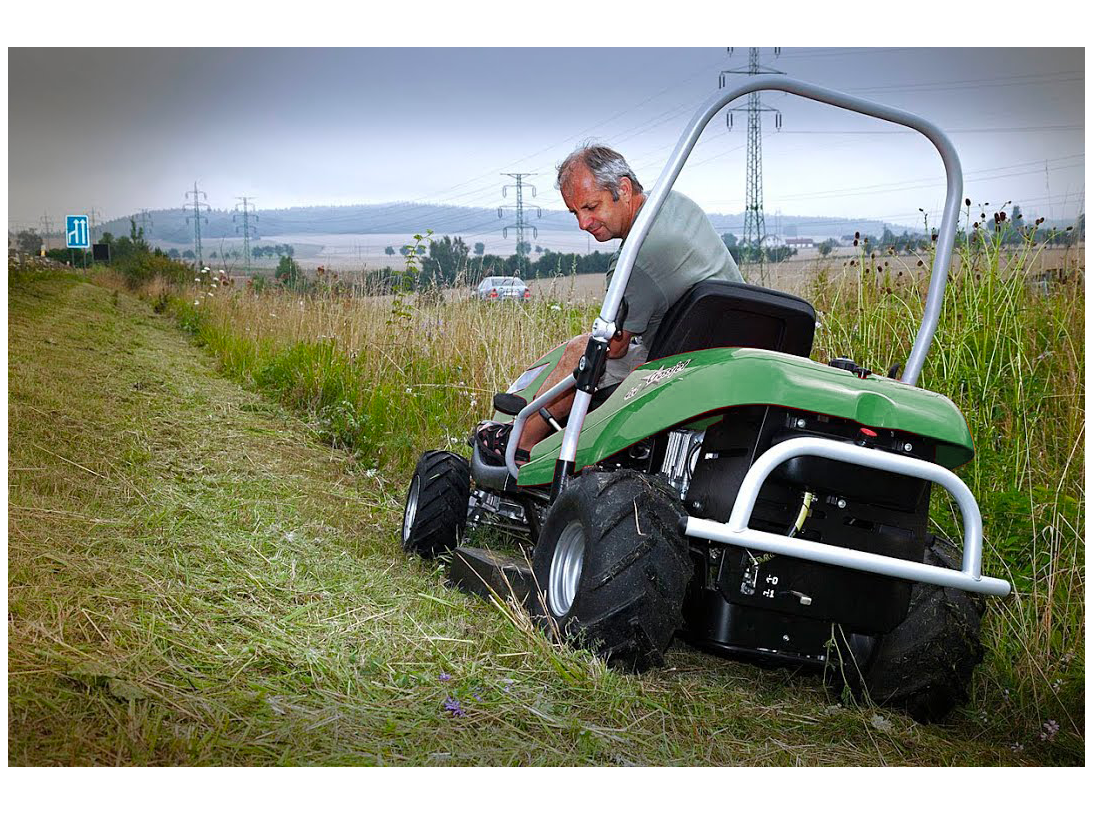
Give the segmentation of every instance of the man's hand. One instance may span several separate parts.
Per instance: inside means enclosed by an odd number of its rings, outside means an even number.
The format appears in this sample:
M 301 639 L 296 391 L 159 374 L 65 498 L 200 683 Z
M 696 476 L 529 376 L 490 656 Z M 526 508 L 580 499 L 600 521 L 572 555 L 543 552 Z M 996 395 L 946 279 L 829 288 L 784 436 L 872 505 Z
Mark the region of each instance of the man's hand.
M 622 329 L 616 333 L 609 342 L 608 355 L 609 359 L 617 359 L 623 357 L 626 353 L 632 337 L 633 333 Z

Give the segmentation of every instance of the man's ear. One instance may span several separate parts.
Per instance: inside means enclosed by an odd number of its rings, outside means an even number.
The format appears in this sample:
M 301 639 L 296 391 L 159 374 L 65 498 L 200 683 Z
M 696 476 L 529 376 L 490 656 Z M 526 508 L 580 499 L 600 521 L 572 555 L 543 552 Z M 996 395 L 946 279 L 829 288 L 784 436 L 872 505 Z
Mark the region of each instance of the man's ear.
M 623 197 L 623 193 L 625 192 L 628 198 L 632 196 L 634 192 L 632 183 L 630 178 L 624 176 L 619 182 L 620 197 Z

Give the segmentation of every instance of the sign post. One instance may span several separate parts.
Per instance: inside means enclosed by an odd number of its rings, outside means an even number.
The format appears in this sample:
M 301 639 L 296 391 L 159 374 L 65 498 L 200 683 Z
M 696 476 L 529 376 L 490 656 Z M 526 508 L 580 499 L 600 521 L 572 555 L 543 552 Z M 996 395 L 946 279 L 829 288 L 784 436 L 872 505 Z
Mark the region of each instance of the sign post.
M 89 237 L 88 216 L 82 215 L 67 215 L 66 220 L 66 247 L 71 250 L 77 248 L 81 249 L 86 265 L 86 251 L 90 244 Z

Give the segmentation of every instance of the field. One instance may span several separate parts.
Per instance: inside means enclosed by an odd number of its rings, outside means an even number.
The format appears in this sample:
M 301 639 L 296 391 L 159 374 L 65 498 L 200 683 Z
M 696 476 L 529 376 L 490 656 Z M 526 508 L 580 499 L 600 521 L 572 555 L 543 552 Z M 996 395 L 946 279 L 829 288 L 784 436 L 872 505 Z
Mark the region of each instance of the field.
M 970 702 L 942 725 L 919 725 L 902 715 L 831 696 L 816 677 L 724 661 L 675 645 L 664 668 L 638 677 L 615 673 L 593 656 L 553 645 L 517 609 L 486 605 L 444 588 L 441 569 L 402 557 L 397 537 L 403 492 L 419 450 L 467 450 L 462 441 L 493 395 L 543 350 L 586 328 L 595 312 L 582 278 L 560 280 L 526 304 L 487 304 L 426 294 L 371 299 L 274 291 L 260 294 L 205 282 L 180 296 L 152 287 L 137 301 L 106 270 L 89 279 L 13 272 L 10 279 L 9 753 L 14 764 L 908 764 L 1081 764 L 1085 748 L 1084 280 L 1076 258 L 1060 267 L 1037 246 L 1012 259 L 989 247 L 963 247 L 921 385 L 952 397 L 969 421 L 979 455 L 962 470 L 985 515 L 985 572 L 1012 580 L 1014 595 L 990 604 L 984 628 L 985 662 L 973 681 Z M 816 357 L 843 352 L 877 370 L 906 357 L 919 315 L 924 280 L 914 260 L 858 257 L 791 271 L 820 314 Z M 941 500 L 932 513 L 942 533 L 954 534 L 955 513 Z M 1041 267 L 1068 269 L 1043 287 L 1029 282 Z

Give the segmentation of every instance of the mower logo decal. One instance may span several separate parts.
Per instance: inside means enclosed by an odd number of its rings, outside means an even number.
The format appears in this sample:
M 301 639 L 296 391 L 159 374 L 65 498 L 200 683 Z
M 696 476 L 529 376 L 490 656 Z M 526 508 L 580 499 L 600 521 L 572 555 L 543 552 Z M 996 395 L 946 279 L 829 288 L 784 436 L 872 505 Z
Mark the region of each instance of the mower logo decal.
M 644 377 L 640 382 L 629 390 L 624 396 L 624 401 L 628 401 L 640 392 L 645 387 L 664 381 L 687 367 L 691 360 L 690 358 L 675 364 L 668 368 L 660 368 Z

